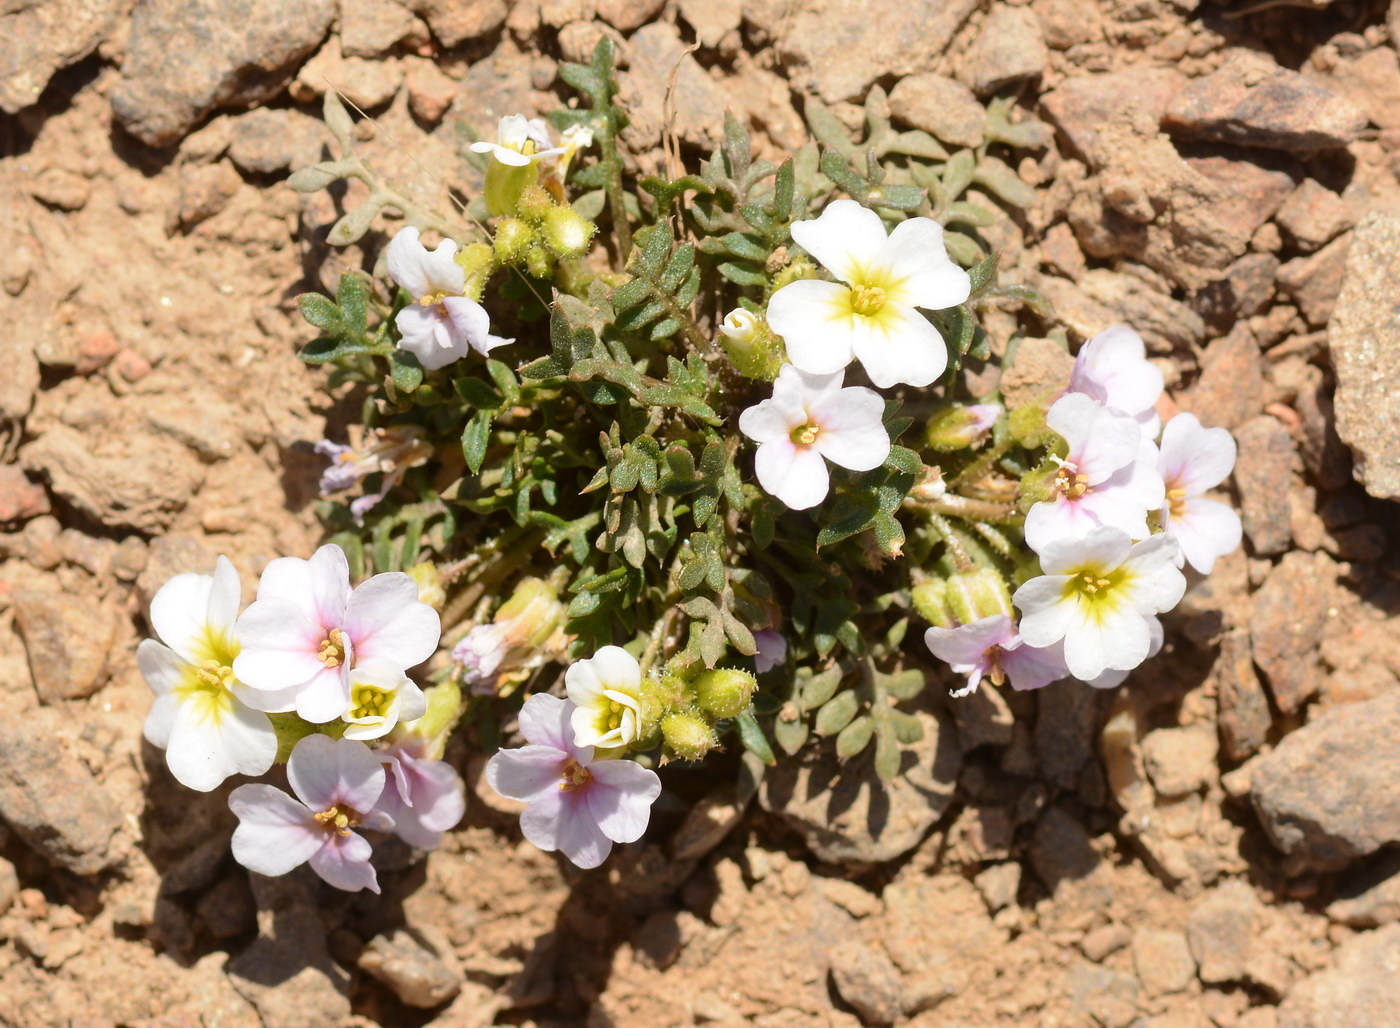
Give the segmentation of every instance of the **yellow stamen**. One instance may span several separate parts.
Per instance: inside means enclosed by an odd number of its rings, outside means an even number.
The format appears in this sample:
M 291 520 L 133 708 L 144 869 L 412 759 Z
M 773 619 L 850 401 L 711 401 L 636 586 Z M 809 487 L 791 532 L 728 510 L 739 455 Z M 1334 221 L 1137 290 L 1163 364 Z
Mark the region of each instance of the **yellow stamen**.
M 354 719 L 384 716 L 392 701 L 392 694 L 371 685 L 360 685 L 354 691 L 353 706 L 349 716 Z
M 851 288 L 851 308 L 857 314 L 865 316 L 873 316 L 883 307 L 886 301 L 886 292 L 883 287 L 871 285 L 862 285 Z
M 1169 503 L 1170 515 L 1175 518 L 1180 518 L 1184 514 L 1187 491 L 1184 487 L 1175 487 L 1167 490 L 1166 497 Z
M 791 440 L 798 445 L 809 446 L 815 442 L 820 433 L 820 426 L 809 422 L 793 430 L 790 436 Z
M 338 666 L 344 661 L 346 648 L 343 636 L 339 629 L 332 629 L 322 643 L 317 656 L 326 668 L 333 668 Z
M 426 294 L 418 298 L 418 302 L 421 306 L 428 307 L 433 307 L 441 304 L 444 299 L 451 294 L 445 291 L 440 291 L 432 294 Z
M 349 835 L 352 828 L 360 824 L 361 820 L 357 812 L 348 808 L 343 808 L 338 804 L 316 814 L 313 817 L 325 827 L 343 836 Z
M 563 791 L 573 791 L 590 783 L 593 777 L 588 769 L 571 758 L 562 770 L 559 788 Z

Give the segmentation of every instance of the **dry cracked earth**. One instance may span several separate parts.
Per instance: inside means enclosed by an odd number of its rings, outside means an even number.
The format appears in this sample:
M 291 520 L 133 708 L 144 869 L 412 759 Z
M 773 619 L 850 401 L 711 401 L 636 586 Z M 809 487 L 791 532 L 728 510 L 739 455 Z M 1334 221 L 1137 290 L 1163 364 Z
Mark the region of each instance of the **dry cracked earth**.
M 639 1025 L 1035 1025 L 1164 1028 L 1362 1028 L 1396 1023 L 1400 972 L 1400 394 L 1400 4 L 1363 0 L 1213 3 L 1206 0 L 754 0 L 10 0 L 0 5 L 0 816 L 0 1024 L 20 1026 Z M 307 873 L 261 880 L 231 862 L 226 797 L 182 791 L 139 734 L 149 697 L 132 657 L 154 589 L 227 553 L 248 581 L 274 555 L 308 553 L 316 541 L 314 440 L 342 434 L 357 405 L 298 363 L 295 296 L 369 260 L 384 236 L 332 253 L 324 237 L 351 195 L 297 195 L 283 179 L 320 153 L 319 96 L 333 87 L 369 115 L 357 127 L 363 154 L 406 192 L 441 205 L 466 172 L 457 128 L 560 103 L 559 60 L 583 58 L 602 34 L 619 42 L 634 171 L 663 167 L 663 130 L 698 158 L 731 106 L 770 155 L 804 143 L 803 104 L 817 96 L 855 131 L 871 89 L 885 90 L 893 119 L 961 147 L 982 142 L 982 101 L 1001 95 L 1054 130 L 1014 168 L 1037 201 L 985 230 L 1010 278 L 1041 289 L 1074 339 L 1124 320 L 1144 334 L 1178 407 L 1235 433 L 1245 542 L 1169 619 L 1166 652 L 1108 695 L 1063 682 L 1035 694 L 928 700 L 911 775 L 888 793 L 817 751 L 742 804 L 727 785 L 676 772 L 646 841 L 583 874 L 521 842 L 510 810 L 480 787 L 481 759 L 466 740 L 449 752 L 470 785 L 467 818 L 427 860 L 387 847 L 380 856 L 384 896 L 338 894 Z M 1064 356 L 1033 338 L 1018 350 L 1018 376 Z M 1053 329 L 992 314 L 992 341 Z

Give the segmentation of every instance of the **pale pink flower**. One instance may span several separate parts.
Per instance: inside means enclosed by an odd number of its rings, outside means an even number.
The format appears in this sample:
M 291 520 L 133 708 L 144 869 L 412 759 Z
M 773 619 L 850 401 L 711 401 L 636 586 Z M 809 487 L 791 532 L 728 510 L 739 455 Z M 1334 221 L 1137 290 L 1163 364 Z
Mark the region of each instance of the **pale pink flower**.
M 438 613 L 418 599 L 418 585 L 404 573 L 380 573 L 351 591 L 347 559 L 339 546 L 329 545 L 319 548 L 310 560 L 288 557 L 270 561 L 260 579 L 257 600 L 244 611 L 237 624 L 242 647 L 233 664 L 233 672 L 249 689 L 249 701 L 268 711 L 295 711 L 305 720 L 320 724 L 340 718 L 350 706 L 350 669 L 358 660 L 373 660 L 404 671 L 426 660 L 436 649 L 440 631 Z
M 443 240 L 434 251 L 428 251 L 420 241 L 418 228 L 407 226 L 399 231 L 389 245 L 387 255 L 388 270 L 393 280 L 413 297 L 414 302 L 396 315 L 395 323 L 401 335 L 398 347 L 414 354 L 425 369 L 436 370 L 464 357 L 473 349 L 484 355 L 494 348 L 514 341 L 489 334 L 489 315 L 480 304 L 462 294 L 465 288 L 465 272 L 455 259 L 457 244 L 452 240 Z
M 968 695 L 976 691 L 984 676 L 998 686 L 1008 679 L 1015 690 L 1028 690 L 1040 688 L 1068 674 L 1060 644 L 1043 648 L 1026 645 L 1011 618 L 1004 614 L 996 614 L 950 629 L 931 627 L 925 631 L 925 643 L 935 656 L 948 663 L 955 673 L 968 676 L 966 687 L 949 692 L 955 698 Z
M 287 777 L 297 799 L 268 784 L 246 784 L 232 791 L 228 804 L 240 822 L 232 837 L 232 853 L 238 862 L 254 872 L 269 876 L 283 875 L 308 860 L 313 870 L 330 885 L 349 891 L 380 891 L 374 869 L 370 864 L 371 844 L 355 828 L 387 831 L 393 827 L 392 820 L 374 808 L 385 786 L 385 773 L 377 756 L 364 743 L 314 734 L 298 741 L 287 763 Z
M 783 337 L 790 361 L 807 373 L 825 376 L 842 370 L 854 359 L 860 361 L 871 381 L 881 389 L 900 383 L 927 387 L 946 369 L 948 354 L 944 338 L 918 309 L 941 310 L 962 304 L 970 295 L 970 276 L 947 256 L 941 225 L 929 218 L 915 217 L 902 221 L 888 234 L 879 214 L 847 198 L 832 201 L 817 219 L 797 222 L 791 226 L 792 238 L 840 282 L 805 279 L 781 287 L 770 300 L 766 318 L 772 330 Z
M 773 387 L 773 397 L 743 411 L 738 422 L 741 432 L 760 444 L 755 457 L 755 472 L 762 487 L 796 511 L 820 504 L 830 490 L 826 460 L 853 471 L 867 471 L 879 467 L 889 455 L 891 443 L 883 423 L 884 401 L 872 390 L 862 387 L 842 387 L 843 373 L 810 374 L 789 363 L 782 368 Z
M 1131 416 L 1141 425 L 1144 437 L 1156 439 L 1160 421 L 1154 407 L 1162 394 L 1164 382 L 1162 373 L 1146 359 L 1146 350 L 1142 338 L 1130 328 L 1119 325 L 1110 328 L 1085 342 L 1076 357 L 1069 385 L 1070 391 L 1086 394 L 1101 403 Z
M 1072 676 L 1090 683 L 1107 669 L 1129 671 L 1146 659 L 1152 644 L 1148 616 L 1171 610 L 1182 597 L 1186 581 L 1175 563 L 1178 549 L 1174 540 L 1161 533 L 1136 544 L 1117 528 L 1100 527 L 1080 539 L 1055 539 L 1039 555 L 1044 574 L 1022 584 L 1012 599 L 1021 612 L 1020 633 L 1026 644 L 1047 648 L 1063 640 L 1065 661 Z
M 452 766 L 444 761 L 431 759 L 423 754 L 428 742 L 412 737 L 407 737 L 374 752 L 387 772 L 384 790 L 376 808 L 393 820 L 393 831 L 408 844 L 420 849 L 431 850 L 439 845 L 444 832 L 456 826 L 465 812 L 464 784 Z
M 761 629 L 752 633 L 757 648 L 753 658 L 757 673 L 762 674 L 786 662 L 788 647 L 787 641 L 781 633 L 773 629 Z
M 1204 497 L 1205 492 L 1217 486 L 1233 471 L 1237 452 L 1236 443 L 1228 431 L 1222 428 L 1203 428 L 1194 414 L 1182 413 L 1168 421 L 1162 439 L 1159 468 L 1165 483 L 1165 501 L 1161 508 L 1161 519 L 1165 531 L 1179 542 L 1182 558 L 1200 573 L 1209 574 L 1218 558 L 1233 551 L 1241 544 L 1242 530 L 1239 515 L 1227 505 Z
M 571 723 L 574 705 L 569 701 L 539 693 L 528 700 L 520 713 L 520 728 L 529 745 L 496 753 L 487 764 L 487 782 L 501 795 L 528 803 L 519 821 L 525 838 L 544 851 L 560 851 L 582 869 L 597 867 L 606 859 L 614 843 L 629 843 L 641 838 L 649 822 L 650 808 L 662 789 L 657 774 L 628 759 L 596 760 L 592 746 L 576 746 Z
M 362 495 L 351 502 L 350 509 L 357 522 L 402 481 L 407 470 L 425 463 L 433 454 L 432 446 L 423 439 L 423 429 L 419 426 L 410 424 L 369 430 L 361 446 L 340 445 L 325 438 L 315 444 L 314 451 L 330 458 L 331 462 L 322 474 L 320 481 L 321 495 L 327 496 L 357 487 L 365 477 L 377 472 L 383 475 L 380 488 L 376 493 Z
M 1024 531 L 1027 544 L 1038 553 L 1054 541 L 1081 537 L 1101 526 L 1112 526 L 1139 540 L 1149 535 L 1146 513 L 1162 504 L 1163 487 L 1150 441 L 1144 443 L 1138 423 L 1126 414 L 1104 406 L 1082 393 L 1069 393 L 1059 399 L 1047 412 L 1046 423 L 1068 442 L 1068 456 L 1060 461 L 1060 471 L 1052 482 L 1053 498 L 1036 503 L 1027 514 Z

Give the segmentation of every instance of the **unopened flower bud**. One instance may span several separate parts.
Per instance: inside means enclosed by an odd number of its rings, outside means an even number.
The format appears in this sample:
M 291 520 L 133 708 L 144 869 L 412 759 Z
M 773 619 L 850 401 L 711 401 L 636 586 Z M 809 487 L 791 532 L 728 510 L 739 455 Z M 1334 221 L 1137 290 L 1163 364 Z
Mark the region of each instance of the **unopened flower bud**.
M 1013 410 L 1009 416 L 1008 425 L 1011 436 L 1020 445 L 1029 449 L 1034 449 L 1050 444 L 1057 436 L 1046 424 L 1046 408 L 1039 405 L 1030 405 Z
M 539 225 L 554 206 L 554 200 L 546 189 L 536 182 L 523 189 L 517 201 L 516 210 L 519 217 L 533 224 Z
M 694 701 L 693 685 L 672 669 L 664 669 L 643 678 L 641 686 L 641 736 L 645 738 L 658 731 L 662 721 L 669 713 L 692 705 Z
M 420 601 L 440 611 L 446 599 L 445 589 L 438 568 L 432 562 L 422 561 L 407 569 L 407 574 L 414 580 L 418 587 L 418 597 Z
M 930 418 L 926 427 L 926 439 L 930 447 L 938 451 L 949 452 L 967 448 L 978 442 L 993 425 L 1003 409 L 997 404 L 955 405 L 939 411 Z
M 1036 503 L 1053 499 L 1057 494 L 1054 483 L 1061 470 L 1061 466 L 1052 459 L 1048 458 L 1023 476 L 1019 484 L 1017 504 L 1020 510 L 1025 513 Z
M 546 278 L 550 276 L 553 265 L 553 261 L 550 255 L 543 247 L 537 245 L 529 247 L 525 252 L 524 261 L 526 270 L 533 278 Z
M 582 257 L 597 230 L 596 224 L 581 215 L 570 206 L 551 208 L 544 217 L 542 233 L 546 246 L 560 258 Z
M 957 572 L 947 578 L 947 602 L 959 622 L 965 624 L 998 614 L 1014 618 L 1009 590 L 1003 576 L 993 569 L 984 567 L 964 572 Z
M 535 232 L 529 225 L 517 218 L 507 217 L 498 222 L 494 238 L 494 250 L 496 258 L 501 264 L 513 264 L 518 262 L 534 242 Z
M 661 722 L 662 734 L 667 746 L 678 758 L 692 762 L 699 761 L 719 744 L 713 725 L 697 712 L 677 712 L 667 715 Z
M 737 308 L 724 317 L 719 326 L 720 342 L 732 366 L 746 378 L 767 381 L 775 379 L 786 358 L 785 349 L 762 320 L 746 309 Z
M 816 277 L 817 273 L 816 265 L 809 259 L 805 257 L 799 257 L 782 269 L 773 280 L 772 293 L 793 282 Z
M 479 302 L 483 294 L 485 284 L 495 266 L 495 256 L 493 248 L 489 243 L 477 242 L 466 246 L 455 255 L 456 262 L 463 269 L 465 277 L 464 295 L 473 300 Z
M 947 584 L 942 578 L 930 578 L 914 586 L 911 592 L 912 603 L 919 616 L 938 627 L 951 629 L 957 626 L 957 620 L 947 599 Z
M 698 704 L 702 709 L 716 718 L 725 719 L 734 717 L 748 709 L 757 686 L 756 678 L 748 672 L 736 669 L 718 668 L 700 674 L 693 682 Z

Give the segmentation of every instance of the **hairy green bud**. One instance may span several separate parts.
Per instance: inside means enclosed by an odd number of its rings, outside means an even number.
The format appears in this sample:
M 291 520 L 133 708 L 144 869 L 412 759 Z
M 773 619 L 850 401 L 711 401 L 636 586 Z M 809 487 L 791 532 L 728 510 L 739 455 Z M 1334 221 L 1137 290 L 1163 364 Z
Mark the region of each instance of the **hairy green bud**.
M 792 282 L 816 277 L 817 271 L 816 265 L 809 259 L 805 257 L 798 257 L 781 270 L 774 278 L 772 288 L 774 292 Z
M 719 340 L 732 366 L 744 377 L 762 381 L 773 381 L 786 360 L 785 348 L 780 339 L 772 333 L 765 321 L 744 308 L 737 308 L 724 317 L 719 326 Z
M 396 726 L 391 736 L 393 740 L 411 737 L 423 740 L 425 744 L 422 755 L 429 759 L 441 759 L 449 737 L 456 727 L 463 710 L 461 688 L 455 679 L 450 678 L 425 690 L 426 710 L 422 716 L 410 722 L 402 722 Z
M 702 673 L 696 677 L 693 683 L 698 704 L 701 709 L 717 718 L 723 719 L 735 717 L 750 706 L 753 694 L 757 687 L 757 681 L 753 674 L 739 669 L 718 668 Z
M 926 440 L 932 449 L 942 452 L 951 452 L 967 448 L 979 441 L 992 426 L 1001 411 L 1000 406 L 991 404 L 979 405 L 953 405 L 936 412 L 926 424 Z
M 554 261 L 549 253 L 541 246 L 533 245 L 524 252 L 524 262 L 527 273 L 536 278 L 548 278 L 551 274 Z
M 947 582 L 940 578 L 930 578 L 914 586 L 911 592 L 913 606 L 919 616 L 936 626 L 950 629 L 957 626 L 957 621 L 947 598 Z
M 519 218 L 507 217 L 498 222 L 494 238 L 494 251 L 496 259 L 502 264 L 513 264 L 518 263 L 535 241 L 535 230 Z
M 495 253 L 491 245 L 483 242 L 476 242 L 466 246 L 455 255 L 456 262 L 463 270 L 465 277 L 465 286 L 463 295 L 478 302 L 482 299 L 486 282 L 495 267 Z
M 958 621 L 965 624 L 998 614 L 1013 616 L 1010 593 L 1002 575 L 994 569 L 982 567 L 971 571 L 956 572 L 948 577 L 946 595 L 948 604 Z
M 597 230 L 596 224 L 581 215 L 571 207 L 554 207 L 547 212 L 543 219 L 542 234 L 546 246 L 559 257 L 566 258 L 583 256 Z
M 1035 503 L 1053 499 L 1055 493 L 1054 482 L 1061 470 L 1060 465 L 1048 458 L 1023 476 L 1020 482 L 1017 501 L 1019 509 L 1025 514 Z
M 1040 405 L 1029 405 L 1015 410 L 1010 413 L 1008 421 L 1009 430 L 1012 437 L 1018 444 L 1028 449 L 1035 449 L 1052 443 L 1057 437 L 1053 430 L 1049 428 L 1046 422 L 1046 408 Z
M 645 737 L 659 730 L 662 720 L 671 712 L 691 706 L 694 702 L 695 693 L 692 684 L 674 670 L 664 669 L 643 678 L 640 691 L 641 704 L 640 719 L 641 725 L 640 734 Z
M 554 199 L 544 187 L 535 182 L 523 189 L 517 201 L 516 212 L 521 218 L 535 225 L 541 224 L 550 211 L 554 208 Z
M 678 758 L 692 762 L 700 760 L 719 744 L 713 725 L 696 711 L 669 713 L 661 722 L 662 735 L 666 745 Z

